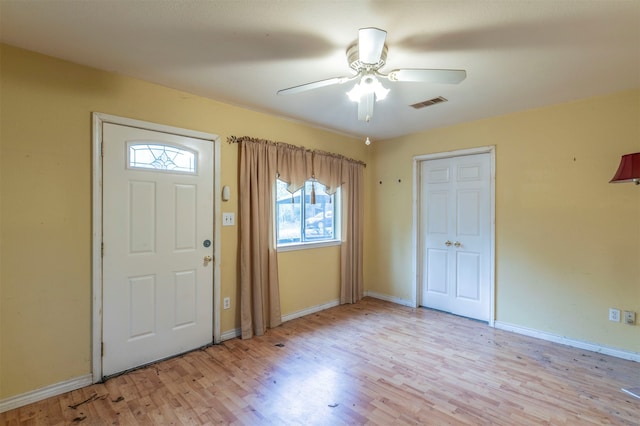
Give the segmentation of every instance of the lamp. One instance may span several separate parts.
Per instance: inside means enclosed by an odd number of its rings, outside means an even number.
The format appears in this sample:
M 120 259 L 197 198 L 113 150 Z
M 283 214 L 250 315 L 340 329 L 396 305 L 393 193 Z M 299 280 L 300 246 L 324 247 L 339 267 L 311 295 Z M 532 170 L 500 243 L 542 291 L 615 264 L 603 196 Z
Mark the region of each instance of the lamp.
M 640 185 L 640 152 L 629 154 L 622 156 L 617 172 L 611 180 L 610 183 L 633 182 L 637 185 Z

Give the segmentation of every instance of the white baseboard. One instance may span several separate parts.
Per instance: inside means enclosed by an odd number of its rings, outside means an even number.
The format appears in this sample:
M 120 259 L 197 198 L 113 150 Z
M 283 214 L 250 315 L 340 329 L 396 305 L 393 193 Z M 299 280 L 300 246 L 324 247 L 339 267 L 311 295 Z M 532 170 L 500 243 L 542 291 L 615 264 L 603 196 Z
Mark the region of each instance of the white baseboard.
M 414 300 L 409 300 L 403 299 L 388 295 L 378 293 L 369 291 L 365 291 L 365 296 L 367 296 L 378 299 L 386 301 L 413 308 L 418 307 Z
M 282 322 L 286 322 L 298 318 L 321 311 L 329 308 L 334 307 L 339 305 L 339 300 L 337 299 L 327 303 L 310 307 L 305 309 L 288 314 L 281 317 Z M 233 339 L 241 336 L 241 328 L 231 330 L 224 332 L 221 336 L 221 341 Z
M 554 334 L 524 327 L 499 321 L 495 321 L 494 326 L 499 329 L 516 333 L 536 338 L 577 348 L 603 354 L 612 356 L 623 359 L 640 362 L 640 353 L 632 352 L 593 343 L 577 340 Z
M 224 341 L 236 338 L 241 336 L 241 330 L 240 328 L 236 328 L 222 333 L 221 337 L 221 341 Z
M 0 400 L 0 413 L 1 413 L 43 400 L 50 397 L 55 396 L 93 384 L 93 377 L 90 373 L 76 378 L 54 384 L 32 391 Z
M 334 307 L 340 304 L 339 298 L 324 304 L 314 306 L 282 316 L 282 322 L 286 322 L 298 318 L 321 311 Z

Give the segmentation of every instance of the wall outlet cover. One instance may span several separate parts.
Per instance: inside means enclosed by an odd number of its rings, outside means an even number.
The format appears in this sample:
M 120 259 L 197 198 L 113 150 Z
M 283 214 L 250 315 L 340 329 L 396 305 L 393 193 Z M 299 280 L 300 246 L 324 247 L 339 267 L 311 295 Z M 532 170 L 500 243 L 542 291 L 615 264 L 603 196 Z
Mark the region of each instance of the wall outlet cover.
M 620 311 L 619 309 L 611 308 L 609 310 L 609 319 L 610 321 L 619 322 L 620 320 Z
M 222 213 L 222 225 L 225 226 L 234 226 L 235 224 L 235 214 L 233 213 Z

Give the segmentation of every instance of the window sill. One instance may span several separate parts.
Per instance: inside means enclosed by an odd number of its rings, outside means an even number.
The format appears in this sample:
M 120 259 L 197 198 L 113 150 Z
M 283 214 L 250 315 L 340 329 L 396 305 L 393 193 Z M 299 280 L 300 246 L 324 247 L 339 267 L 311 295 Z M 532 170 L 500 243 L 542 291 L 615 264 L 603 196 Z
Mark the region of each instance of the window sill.
M 340 240 L 329 240 L 331 241 L 312 242 L 296 243 L 278 246 L 276 249 L 277 252 L 284 252 L 300 250 L 320 248 L 325 247 L 342 245 Z

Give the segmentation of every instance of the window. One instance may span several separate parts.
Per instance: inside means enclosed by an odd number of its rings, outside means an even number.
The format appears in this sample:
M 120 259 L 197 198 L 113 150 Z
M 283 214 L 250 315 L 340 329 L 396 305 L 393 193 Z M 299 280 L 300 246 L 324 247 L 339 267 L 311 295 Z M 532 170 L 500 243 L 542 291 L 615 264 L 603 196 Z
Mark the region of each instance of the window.
M 333 195 L 326 194 L 324 185 L 314 181 L 307 181 L 303 188 L 292 194 L 286 190 L 288 183 L 277 179 L 276 214 L 276 233 L 277 247 L 317 242 L 339 241 L 339 210 L 336 206 L 337 193 Z M 315 204 L 313 199 L 315 194 Z
M 152 143 L 130 143 L 128 147 L 128 168 L 134 168 L 151 169 L 165 171 L 180 172 L 196 174 L 196 153 L 192 151 L 178 147 L 169 145 L 163 145 Z

